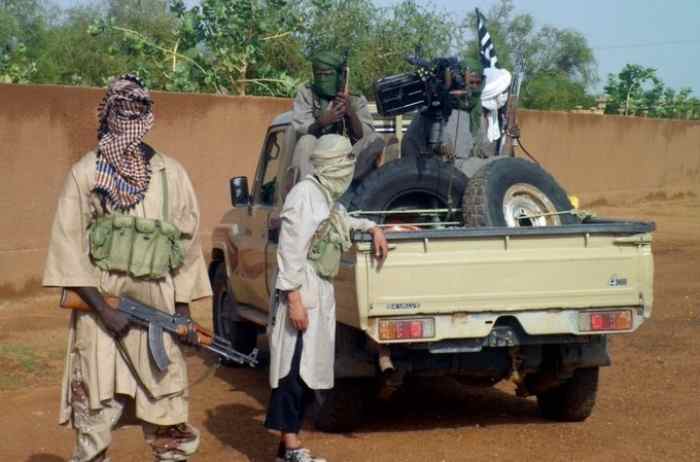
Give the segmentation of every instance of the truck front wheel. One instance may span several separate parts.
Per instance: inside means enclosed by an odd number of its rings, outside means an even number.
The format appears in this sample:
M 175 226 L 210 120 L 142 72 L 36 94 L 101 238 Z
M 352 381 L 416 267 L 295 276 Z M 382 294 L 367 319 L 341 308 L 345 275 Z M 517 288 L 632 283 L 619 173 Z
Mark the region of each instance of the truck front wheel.
M 572 377 L 560 385 L 537 394 L 538 407 L 543 417 L 553 420 L 568 422 L 580 422 L 588 418 L 592 412 L 595 403 L 599 376 L 599 367 L 576 369 Z
M 240 319 L 238 312 L 238 306 L 234 296 L 227 283 L 227 279 L 225 263 L 219 263 L 216 268 L 212 282 L 213 293 L 212 310 L 215 334 L 222 337 L 231 342 L 233 348 L 244 354 L 250 354 L 256 346 L 258 330 L 256 324 Z M 222 359 L 222 364 L 236 367 L 237 363 Z

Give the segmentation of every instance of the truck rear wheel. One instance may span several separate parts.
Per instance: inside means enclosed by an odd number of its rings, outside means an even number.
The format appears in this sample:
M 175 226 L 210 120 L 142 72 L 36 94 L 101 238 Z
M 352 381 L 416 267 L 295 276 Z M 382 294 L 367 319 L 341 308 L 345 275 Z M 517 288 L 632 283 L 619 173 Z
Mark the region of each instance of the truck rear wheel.
M 578 218 L 573 213 L 560 213 L 572 211 L 573 207 L 565 191 L 554 178 L 538 165 L 524 159 L 505 157 L 489 163 L 478 170 L 470 180 L 463 197 L 464 222 L 466 226 L 477 227 L 502 226 L 514 227 L 537 226 L 553 226 L 578 223 Z
M 334 389 L 315 391 L 314 424 L 317 429 L 325 432 L 336 433 L 349 432 L 355 429 L 362 423 L 367 404 L 371 397 L 371 381 L 367 379 L 336 379 Z
M 599 367 L 576 369 L 572 377 L 562 384 L 541 393 L 537 394 L 538 407 L 543 417 L 553 420 L 568 422 L 576 422 L 583 421 L 591 415 L 596 399 L 599 375 Z
M 349 192 L 342 200 L 350 210 L 364 210 L 369 211 L 415 209 L 432 209 L 453 207 L 457 215 L 461 209 L 461 201 L 467 182 L 466 176 L 452 165 L 437 158 L 422 158 L 414 159 L 406 158 L 389 163 L 372 172 L 362 181 L 354 192 Z M 454 217 L 450 218 L 443 214 L 428 215 L 410 214 L 374 216 L 368 217 L 382 223 L 409 223 L 447 221 L 453 221 Z
M 250 354 L 256 346 L 258 331 L 257 326 L 251 322 L 240 319 L 238 312 L 238 306 L 234 296 L 227 283 L 227 279 L 225 263 L 219 263 L 215 269 L 212 283 L 213 291 L 212 308 L 215 334 L 230 341 L 234 349 L 245 354 Z M 222 364 L 229 366 L 239 366 L 234 361 L 222 360 Z

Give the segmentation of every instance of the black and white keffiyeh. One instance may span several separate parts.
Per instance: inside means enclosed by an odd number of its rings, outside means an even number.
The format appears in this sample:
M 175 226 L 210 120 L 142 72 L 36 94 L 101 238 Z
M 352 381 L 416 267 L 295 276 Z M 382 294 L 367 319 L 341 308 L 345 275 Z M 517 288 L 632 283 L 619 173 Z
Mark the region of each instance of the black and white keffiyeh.
M 136 76 L 128 74 L 117 78 L 111 82 L 103 99 L 98 108 L 98 114 L 100 125 L 98 132 L 96 191 L 100 192 L 113 209 L 128 210 L 143 200 L 150 181 L 151 173 L 150 164 L 142 145 L 146 133 L 152 128 L 154 121 L 151 95 Z

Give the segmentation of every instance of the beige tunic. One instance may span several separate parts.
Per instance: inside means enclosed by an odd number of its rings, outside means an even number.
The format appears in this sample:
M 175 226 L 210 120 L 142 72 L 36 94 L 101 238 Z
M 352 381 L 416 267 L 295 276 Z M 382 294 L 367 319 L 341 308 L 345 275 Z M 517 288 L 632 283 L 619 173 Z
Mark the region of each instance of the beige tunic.
M 316 114 L 318 103 L 309 85 L 303 85 L 298 88 L 293 105 L 293 115 L 292 124 L 298 135 L 306 135 L 310 126 L 315 123 L 319 114 Z M 365 97 L 361 95 L 357 96 L 351 95 L 349 99 L 351 107 L 357 115 L 362 126 L 362 138 L 374 133 L 372 116 L 369 110 L 367 101 Z
M 300 376 L 311 389 L 328 389 L 333 387 L 333 377 L 335 334 L 335 300 L 333 283 L 319 276 L 307 259 L 308 252 L 313 234 L 330 213 L 329 204 L 314 180 L 308 177 L 292 188 L 285 201 L 281 215 L 282 223 L 277 254 L 278 270 L 275 288 L 281 291 L 300 290 L 302 302 L 308 311 L 309 325 L 303 336 L 303 347 L 300 365 Z M 271 321 L 269 326 L 271 360 L 270 365 L 270 388 L 277 388 L 280 380 L 289 374 L 298 331 L 288 321 L 286 300 L 281 297 L 271 311 Z M 375 223 L 366 219 L 357 219 L 349 216 L 342 205 L 338 205 L 352 229 L 367 231 L 374 227 Z
M 157 153 L 151 160 L 152 176 L 145 198 L 129 214 L 147 218 L 162 218 L 162 189 L 163 171 L 167 178 L 169 211 L 166 219 L 176 225 L 182 232 L 194 237 L 185 242 L 186 254 L 184 265 L 175 273 L 156 281 L 135 280 L 126 275 L 102 271 L 90 261 L 87 228 L 97 210 L 95 195 L 91 193 L 95 185 L 96 167 L 96 153 L 90 152 L 75 164 L 66 178 L 63 190 L 60 196 L 52 229 L 43 281 L 44 286 L 67 287 L 97 287 L 102 293 L 116 296 L 128 295 L 147 304 L 173 314 L 175 301 L 186 303 L 212 294 L 198 234 L 199 226 L 199 209 L 191 183 L 183 167 L 175 160 Z M 157 370 L 149 356 L 146 330 L 133 326 L 123 340 L 125 347 L 142 380 L 156 399 L 152 401 L 137 383 L 117 350 L 113 339 L 96 320 L 94 313 L 72 312 L 60 410 L 60 423 L 70 421 L 71 412 L 70 379 L 77 369 L 88 389 L 91 410 L 98 410 L 117 393 L 134 397 L 137 418 L 158 425 L 169 425 L 187 422 L 187 374 L 185 362 L 179 344 L 168 334 L 164 335 L 165 348 L 172 363 L 164 373 Z
M 312 171 L 310 160 L 316 138 L 308 133 L 309 128 L 317 119 L 318 101 L 308 84 L 298 88 L 294 102 L 292 124 L 297 134 L 298 138 L 293 155 L 292 166 L 296 167 L 298 178 L 303 178 Z M 367 148 L 374 142 L 383 138 L 374 131 L 372 115 L 369 110 L 366 98 L 361 96 L 350 96 L 350 104 L 360 120 L 362 128 L 362 137 L 354 142 L 353 149 L 357 159 L 357 166 L 359 167 L 365 164 L 363 156 L 376 154 L 376 152 L 366 152 Z M 334 124 L 324 130 L 322 134 L 333 133 Z

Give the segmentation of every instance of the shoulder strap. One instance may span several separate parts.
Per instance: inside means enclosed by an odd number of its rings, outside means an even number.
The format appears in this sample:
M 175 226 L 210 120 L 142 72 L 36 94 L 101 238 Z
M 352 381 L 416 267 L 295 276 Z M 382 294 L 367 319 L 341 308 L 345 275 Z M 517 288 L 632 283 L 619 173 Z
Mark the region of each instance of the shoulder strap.
M 161 170 L 162 194 L 162 220 L 165 222 L 169 222 L 169 218 L 168 214 L 169 210 L 168 190 L 166 169 L 165 168 Z

